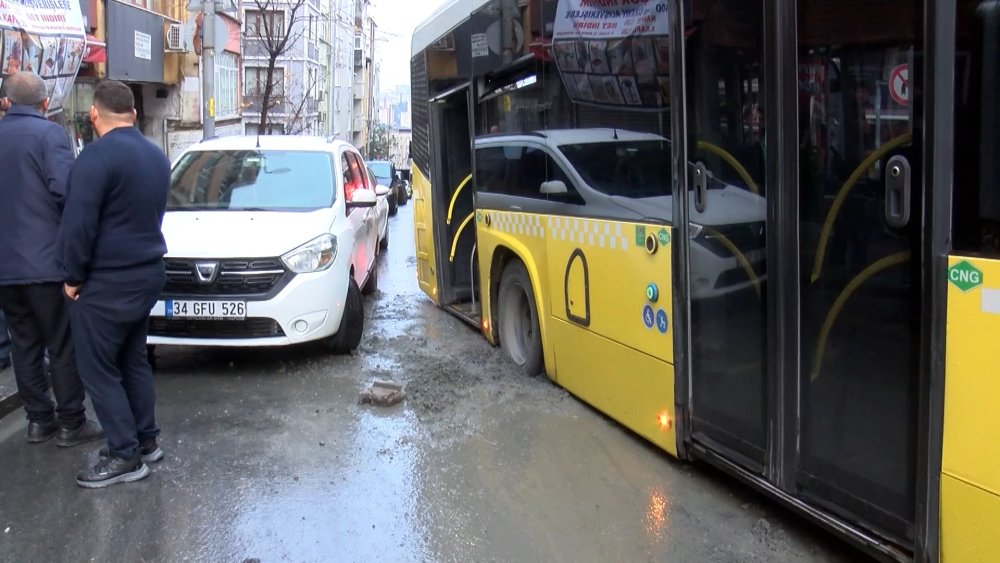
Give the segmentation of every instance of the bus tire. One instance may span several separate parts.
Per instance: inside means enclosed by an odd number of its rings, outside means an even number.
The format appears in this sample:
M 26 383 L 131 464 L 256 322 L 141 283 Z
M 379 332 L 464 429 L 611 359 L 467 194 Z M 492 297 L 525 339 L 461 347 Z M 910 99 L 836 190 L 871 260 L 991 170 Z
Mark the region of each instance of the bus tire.
M 504 268 L 499 287 L 497 308 L 500 345 L 510 359 L 525 373 L 532 376 L 540 374 L 544 368 L 542 346 L 536 302 L 528 273 L 523 263 L 515 259 Z
M 360 345 L 364 326 L 364 312 L 363 299 L 360 289 L 352 276 L 350 280 L 346 296 L 344 309 L 340 325 L 336 333 L 326 339 L 325 343 L 330 352 L 337 354 L 348 354 Z

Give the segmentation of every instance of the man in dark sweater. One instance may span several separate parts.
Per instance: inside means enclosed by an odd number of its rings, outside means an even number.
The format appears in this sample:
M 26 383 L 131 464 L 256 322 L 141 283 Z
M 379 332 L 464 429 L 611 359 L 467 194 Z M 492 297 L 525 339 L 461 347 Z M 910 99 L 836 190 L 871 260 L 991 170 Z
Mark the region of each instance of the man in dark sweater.
M 48 103 L 44 81 L 32 72 L 18 72 L 6 80 L 8 112 L 0 122 L 0 152 L 4 157 L 4 165 L 0 167 L 0 303 L 6 318 L 6 327 L 11 333 L 15 378 L 28 420 L 27 441 L 40 444 L 56 437 L 57 445 L 67 447 L 98 439 L 103 436 L 99 426 L 85 417 L 84 389 L 77 372 L 65 298 L 62 293 L 62 278 L 58 249 L 58 235 L 73 154 L 67 132 L 44 117 Z M 50 397 L 44 357 L 47 348 L 50 353 L 52 390 L 56 400 L 55 408 Z M 6 354 L 0 351 L 0 365 L 6 364 Z M 0 334 L 0 344 L 7 340 L 6 334 Z
M 155 397 L 152 370 L 147 358 L 146 345 L 149 313 L 159 297 L 166 280 L 163 258 L 167 249 L 161 230 L 169 189 L 170 165 L 163 151 L 144 138 L 134 124 L 136 116 L 133 94 L 124 83 L 106 80 L 96 86 L 90 117 L 99 139 L 86 147 L 72 168 L 60 239 L 64 270 L 65 292 L 71 300 L 70 314 L 81 376 L 108 438 L 108 447 L 101 450 L 98 464 L 77 474 L 77 484 L 91 489 L 142 479 L 151 472 L 145 462 L 156 462 L 164 456 L 155 441 L 159 433 L 154 416 Z

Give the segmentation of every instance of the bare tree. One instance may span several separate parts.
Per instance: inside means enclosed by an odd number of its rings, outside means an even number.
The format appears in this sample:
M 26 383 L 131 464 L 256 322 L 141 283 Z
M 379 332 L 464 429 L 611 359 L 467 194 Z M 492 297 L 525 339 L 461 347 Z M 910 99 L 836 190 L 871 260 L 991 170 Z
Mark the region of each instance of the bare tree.
M 297 102 L 293 101 L 285 121 L 285 133 L 291 135 L 297 135 L 306 132 L 309 127 L 307 116 L 311 111 L 308 102 L 313 96 L 315 89 L 318 84 L 318 80 L 314 77 L 311 79 L 307 79 L 302 90 L 303 94 Z
M 277 72 L 277 61 L 292 49 L 303 37 L 307 31 L 308 17 L 304 15 L 306 0 L 253 0 L 254 7 L 247 11 L 244 38 L 258 44 L 267 61 L 263 76 L 245 77 L 256 81 L 254 93 L 260 97 L 260 117 L 258 131 L 266 134 L 270 132 L 271 126 L 270 113 L 286 103 L 285 80 L 284 72 Z M 307 94 L 313 91 L 311 87 L 304 91 L 297 115 L 306 105 Z

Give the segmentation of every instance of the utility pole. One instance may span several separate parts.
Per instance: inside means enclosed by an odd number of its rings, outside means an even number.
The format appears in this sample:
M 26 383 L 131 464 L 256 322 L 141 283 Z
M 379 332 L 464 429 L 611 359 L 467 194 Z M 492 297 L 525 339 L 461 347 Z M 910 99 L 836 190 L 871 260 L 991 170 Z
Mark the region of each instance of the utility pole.
M 203 138 L 209 138 L 215 135 L 215 103 L 214 92 L 215 78 L 214 74 L 215 62 L 215 35 L 216 13 L 216 0 L 202 0 L 203 25 L 202 30 L 202 54 L 201 58 L 202 76 L 202 93 L 204 101 L 203 110 Z

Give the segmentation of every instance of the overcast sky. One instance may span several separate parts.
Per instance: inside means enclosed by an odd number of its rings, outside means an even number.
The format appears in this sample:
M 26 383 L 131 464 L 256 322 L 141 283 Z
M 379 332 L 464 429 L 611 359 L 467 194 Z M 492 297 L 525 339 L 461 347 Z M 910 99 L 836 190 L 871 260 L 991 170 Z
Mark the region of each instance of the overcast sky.
M 383 90 L 390 90 L 398 84 L 409 84 L 410 69 L 411 41 L 414 28 L 447 0 L 372 0 L 369 13 L 377 24 L 375 54 L 377 62 L 381 65 L 380 70 L 381 86 Z

